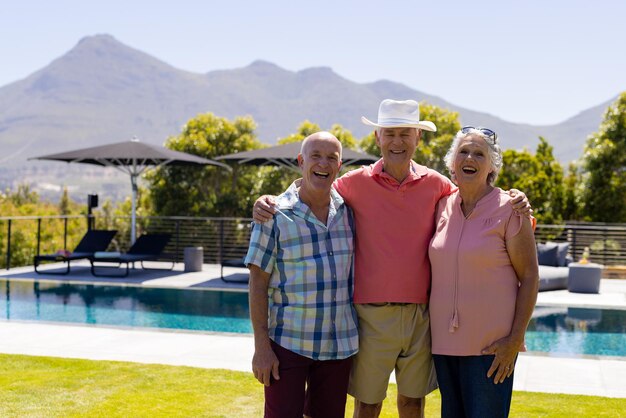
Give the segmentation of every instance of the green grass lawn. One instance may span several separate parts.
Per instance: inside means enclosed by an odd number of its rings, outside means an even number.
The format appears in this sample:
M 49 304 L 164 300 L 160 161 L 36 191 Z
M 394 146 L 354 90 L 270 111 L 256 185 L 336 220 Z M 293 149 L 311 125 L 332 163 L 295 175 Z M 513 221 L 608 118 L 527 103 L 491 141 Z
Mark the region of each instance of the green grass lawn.
M 80 360 L 0 354 L 0 417 L 160 417 L 262 417 L 263 390 L 250 373 L 184 367 L 117 362 Z M 626 400 L 588 396 L 563 395 L 523 392 L 514 392 L 511 417 L 613 417 L 626 416 Z M 382 417 L 395 417 L 396 385 L 391 385 L 383 411 Z M 440 398 L 437 392 L 427 397 L 427 417 L 438 417 Z M 352 399 L 349 399 L 346 417 L 352 416 Z

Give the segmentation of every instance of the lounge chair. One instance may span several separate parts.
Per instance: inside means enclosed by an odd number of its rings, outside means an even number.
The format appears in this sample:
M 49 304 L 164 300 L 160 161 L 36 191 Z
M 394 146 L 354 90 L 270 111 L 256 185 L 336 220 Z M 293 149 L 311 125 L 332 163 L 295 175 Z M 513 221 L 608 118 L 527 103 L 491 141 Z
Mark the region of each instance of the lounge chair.
M 227 249 L 220 255 L 220 277 L 222 281 L 227 282 L 232 282 L 241 283 L 241 280 L 233 279 L 229 279 L 224 276 L 224 267 L 246 268 L 247 266 L 244 261 L 246 255 L 248 251 L 248 245 L 243 245 L 231 246 Z
M 141 262 L 142 269 L 151 270 L 171 270 L 175 267 L 173 260 L 171 268 L 166 269 L 158 268 L 148 268 L 144 266 L 143 261 L 154 261 L 159 259 L 171 237 L 171 234 L 144 234 L 138 238 L 126 253 L 115 253 L 97 252 L 90 258 L 91 266 L 91 271 L 94 276 L 125 277 L 130 273 L 130 263 Z M 126 264 L 126 271 L 122 274 L 107 274 L 97 273 L 96 269 L 118 269 L 122 264 Z M 111 262 L 117 264 L 116 266 L 110 266 Z
M 222 260 L 221 262 L 220 275 L 221 280 L 225 282 L 241 282 L 240 280 L 236 280 L 226 279 L 224 275 L 224 267 L 233 267 L 244 268 L 248 266 L 244 263 L 244 258 L 242 257 L 243 258 Z
M 69 274 L 70 270 L 70 264 L 71 260 L 88 259 L 93 256 L 95 252 L 101 251 L 105 251 L 109 245 L 117 231 L 115 230 L 92 230 L 87 231 L 81 240 L 72 252 L 62 252 L 51 254 L 36 255 L 33 262 L 35 271 L 39 274 Z M 37 269 L 42 261 L 57 262 L 66 262 L 67 266 L 66 271 L 60 273 L 56 270 L 50 271 L 41 271 Z

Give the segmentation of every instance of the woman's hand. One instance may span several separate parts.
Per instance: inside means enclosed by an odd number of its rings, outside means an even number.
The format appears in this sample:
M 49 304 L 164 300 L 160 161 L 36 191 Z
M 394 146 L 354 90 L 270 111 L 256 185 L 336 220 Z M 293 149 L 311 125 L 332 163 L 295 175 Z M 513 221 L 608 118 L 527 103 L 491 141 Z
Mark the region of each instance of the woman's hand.
M 494 359 L 490 368 L 487 373 L 487 378 L 491 378 L 495 373 L 494 380 L 494 384 L 503 383 L 506 378 L 510 377 L 513 373 L 517 356 L 522 342 L 513 339 L 509 336 L 508 336 L 496 341 L 481 351 L 483 355 L 494 355 Z

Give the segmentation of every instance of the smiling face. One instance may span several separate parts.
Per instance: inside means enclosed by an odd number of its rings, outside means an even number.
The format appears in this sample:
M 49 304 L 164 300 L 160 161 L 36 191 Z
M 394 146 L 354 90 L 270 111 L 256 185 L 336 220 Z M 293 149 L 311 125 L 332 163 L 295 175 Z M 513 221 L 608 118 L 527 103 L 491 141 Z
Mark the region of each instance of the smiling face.
M 488 184 L 488 177 L 492 170 L 493 170 L 489 153 L 489 147 L 483 138 L 478 135 L 470 135 L 460 140 L 454 160 L 454 171 L 457 185 L 473 183 Z
M 385 169 L 397 170 L 398 171 L 407 169 L 417 147 L 420 137 L 420 131 L 415 128 L 383 128 L 376 132 L 376 144 L 380 147 L 383 158 Z
M 333 135 L 327 132 L 319 132 L 306 138 L 301 152 L 298 156 L 298 160 L 299 166 L 302 171 L 302 180 L 301 187 L 313 191 L 328 193 L 332 184 L 340 170 L 341 164 L 341 144 Z

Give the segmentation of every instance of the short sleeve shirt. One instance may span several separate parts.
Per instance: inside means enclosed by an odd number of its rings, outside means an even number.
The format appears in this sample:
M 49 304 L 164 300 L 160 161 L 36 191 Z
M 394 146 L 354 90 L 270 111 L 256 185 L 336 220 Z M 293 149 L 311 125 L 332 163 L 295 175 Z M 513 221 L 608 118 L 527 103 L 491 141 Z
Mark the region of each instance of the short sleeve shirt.
M 506 248 L 506 240 L 520 233 L 522 222 L 521 215 L 515 214 L 510 203 L 510 196 L 497 187 L 477 202 L 473 211 L 466 218 L 461 209 L 461 198 L 458 192 L 441 200 L 438 209 L 439 220 L 429 251 L 432 270 L 432 285 L 430 301 L 430 310 L 432 345 L 433 354 L 464 356 L 469 355 L 481 355 L 481 350 L 495 341 L 510 334 L 513 322 L 519 282 Z
M 269 337 L 281 346 L 300 355 L 316 360 L 331 360 L 347 358 L 358 351 L 358 342 L 356 314 L 352 305 L 352 274 L 354 241 L 352 214 L 338 193 L 331 188 L 331 199 L 327 223 L 319 222 L 309 207 L 298 198 L 298 189 L 295 182 L 288 190 L 277 198 L 277 206 L 283 213 L 277 212 L 273 219 L 263 224 L 254 224 L 245 263 L 257 265 L 270 275 L 268 294 L 269 300 Z
M 354 212 L 356 232 L 354 303 L 379 303 L 384 302 L 427 303 L 430 281 L 430 266 L 428 258 L 428 247 L 435 228 L 435 209 L 438 201 L 444 196 L 450 194 L 455 187 L 448 178 L 426 167 L 412 162 L 409 175 L 400 183 L 384 171 L 383 159 L 374 164 L 349 172 L 336 180 L 335 187 Z

